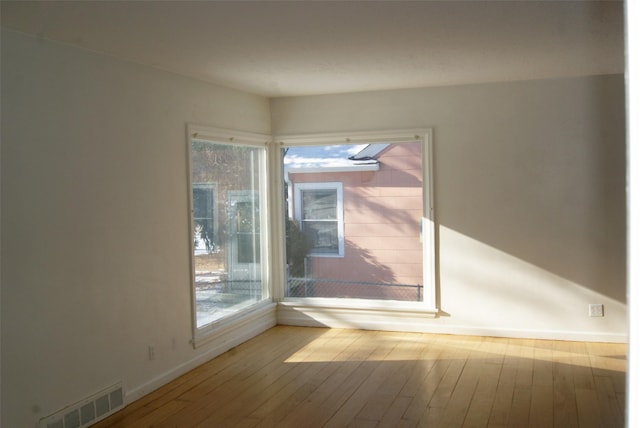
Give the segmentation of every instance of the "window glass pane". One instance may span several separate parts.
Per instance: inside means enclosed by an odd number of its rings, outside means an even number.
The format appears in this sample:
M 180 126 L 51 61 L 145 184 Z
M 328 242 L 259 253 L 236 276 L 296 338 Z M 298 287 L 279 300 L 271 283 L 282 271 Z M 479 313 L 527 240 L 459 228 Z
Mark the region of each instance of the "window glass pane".
M 194 249 L 195 253 L 200 255 L 214 252 L 216 243 L 214 217 L 214 184 L 195 184 L 193 188 L 193 204 L 194 240 Z
M 303 234 L 309 239 L 312 248 L 311 251 L 315 254 L 337 254 L 339 246 L 338 237 L 338 227 L 337 222 L 331 221 L 303 221 Z
M 287 191 L 287 205 L 289 221 L 287 225 L 287 268 L 288 276 L 286 293 L 287 297 L 350 298 L 408 301 L 423 301 L 423 245 L 420 225 L 424 214 L 423 189 L 422 141 L 403 143 L 359 145 L 289 147 L 283 157 Z
M 238 245 L 238 261 L 241 263 L 259 263 L 260 247 L 259 222 L 255 221 L 259 218 L 259 212 L 257 204 L 250 202 L 237 202 L 235 211 L 236 213 L 236 221 Z
M 304 219 L 313 219 L 317 220 L 324 219 L 337 219 L 337 194 L 336 190 L 328 189 L 330 190 L 306 190 L 302 192 L 303 198 L 303 213 Z
M 213 212 L 213 198 L 212 193 L 210 188 L 199 187 L 198 188 L 196 184 L 193 189 L 194 219 L 208 219 L 212 218 Z
M 197 328 L 201 327 L 244 309 L 266 298 L 262 282 L 262 265 L 260 248 L 261 238 L 260 184 L 263 176 L 264 149 L 196 140 L 192 140 L 192 191 L 193 197 L 192 216 L 193 224 L 196 314 Z

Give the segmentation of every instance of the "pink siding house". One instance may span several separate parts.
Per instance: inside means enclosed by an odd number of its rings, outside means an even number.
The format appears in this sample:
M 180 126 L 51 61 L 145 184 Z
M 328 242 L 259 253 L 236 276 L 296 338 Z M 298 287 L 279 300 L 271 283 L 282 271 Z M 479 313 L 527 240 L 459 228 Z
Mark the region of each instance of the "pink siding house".
M 288 167 L 289 212 L 312 242 L 312 250 L 307 260 L 306 277 L 318 279 L 314 285 L 314 297 L 352 297 L 409 300 L 419 300 L 423 278 L 422 264 L 421 219 L 423 214 L 422 165 L 421 142 L 396 144 L 373 144 L 365 147 L 342 164 L 326 163 L 309 167 Z

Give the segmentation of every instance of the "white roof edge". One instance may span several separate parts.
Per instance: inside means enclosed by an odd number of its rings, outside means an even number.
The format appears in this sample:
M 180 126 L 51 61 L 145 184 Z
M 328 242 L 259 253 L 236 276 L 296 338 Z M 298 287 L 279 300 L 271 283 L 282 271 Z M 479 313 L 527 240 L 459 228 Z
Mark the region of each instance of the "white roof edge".
M 362 150 L 356 154 L 348 158 L 352 160 L 367 159 L 373 159 L 390 145 L 389 143 L 374 143 L 368 145 Z
M 379 163 L 375 163 L 370 163 L 364 164 L 343 166 L 325 167 L 285 167 L 285 171 L 287 174 L 292 173 L 321 173 L 344 172 L 374 171 L 379 171 Z

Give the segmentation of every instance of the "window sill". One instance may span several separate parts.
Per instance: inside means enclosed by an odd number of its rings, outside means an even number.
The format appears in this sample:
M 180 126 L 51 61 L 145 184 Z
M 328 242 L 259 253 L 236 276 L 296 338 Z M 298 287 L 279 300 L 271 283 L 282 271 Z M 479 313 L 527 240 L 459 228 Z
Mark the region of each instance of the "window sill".
M 264 300 L 251 306 L 240 312 L 200 328 L 196 331 L 192 342 L 195 349 L 203 345 L 227 336 L 242 336 L 253 337 L 255 331 L 261 332 L 274 325 L 276 320 L 275 317 L 276 305 L 270 300 Z
M 399 312 L 406 313 L 415 313 L 425 315 L 433 315 L 434 318 L 439 312 L 437 308 L 429 308 L 425 303 L 419 302 L 411 302 L 384 300 L 354 299 L 338 298 L 286 298 L 286 300 L 280 301 L 279 305 L 292 308 L 302 308 L 306 307 L 313 308 L 340 309 L 345 309 L 367 311 L 377 311 L 397 313 Z
M 307 257 L 314 258 L 344 258 L 344 254 L 333 254 L 329 253 L 325 254 L 321 253 L 311 253 L 307 255 Z
M 278 324 L 315 327 L 346 328 L 372 330 L 416 332 L 427 332 L 432 324 L 428 322 L 438 317 L 438 309 L 430 308 L 421 302 L 373 301 L 358 299 L 299 298 L 301 299 L 289 299 L 279 302 L 277 316 Z

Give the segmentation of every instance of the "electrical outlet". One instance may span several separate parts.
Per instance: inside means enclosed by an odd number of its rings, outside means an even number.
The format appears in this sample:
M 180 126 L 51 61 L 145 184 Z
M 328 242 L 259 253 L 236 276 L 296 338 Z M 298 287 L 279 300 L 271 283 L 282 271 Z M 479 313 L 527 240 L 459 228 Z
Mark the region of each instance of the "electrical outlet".
M 589 316 L 592 317 L 603 317 L 604 313 L 603 304 L 589 304 Z
M 148 348 L 148 356 L 149 360 L 154 360 L 155 358 L 155 349 L 153 345 L 149 345 Z

